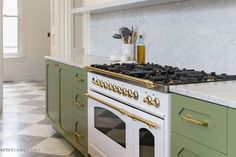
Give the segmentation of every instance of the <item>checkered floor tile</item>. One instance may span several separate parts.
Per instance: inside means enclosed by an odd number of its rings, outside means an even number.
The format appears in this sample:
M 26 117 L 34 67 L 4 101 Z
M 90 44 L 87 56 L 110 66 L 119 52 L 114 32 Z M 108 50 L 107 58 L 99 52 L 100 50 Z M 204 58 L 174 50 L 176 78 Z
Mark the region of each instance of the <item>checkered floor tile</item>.
M 15 82 L 13 83 L 4 83 L 3 87 L 4 89 L 3 111 L 0 115 L 0 157 L 82 157 L 81 153 L 79 152 L 72 146 L 58 133 L 53 129 L 49 123 L 45 118 L 45 82 Z

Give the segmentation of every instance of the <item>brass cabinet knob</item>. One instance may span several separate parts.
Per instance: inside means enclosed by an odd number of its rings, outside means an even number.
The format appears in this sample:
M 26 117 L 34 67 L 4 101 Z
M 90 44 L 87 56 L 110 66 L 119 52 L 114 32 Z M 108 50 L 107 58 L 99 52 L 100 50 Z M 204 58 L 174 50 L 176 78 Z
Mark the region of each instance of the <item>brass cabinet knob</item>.
M 149 104 L 150 106 L 152 99 L 152 97 L 150 96 L 146 96 L 143 100 L 143 102 Z
M 121 89 L 123 90 L 123 95 L 126 96 L 128 95 L 128 90 L 125 88 Z
M 110 82 L 108 85 L 109 86 L 109 90 L 112 91 L 113 91 L 113 86 Z
M 107 89 L 109 88 L 109 84 L 106 82 L 104 82 L 104 88 Z
M 160 102 L 158 98 L 156 98 L 152 100 L 151 103 L 152 105 L 158 108 L 159 108 L 160 104 Z
M 129 89 L 128 92 L 128 96 L 129 98 L 133 98 L 134 96 L 132 90 Z
M 139 95 L 137 91 L 134 91 L 133 93 L 135 101 L 136 100 L 138 100 Z
M 116 91 L 120 94 L 123 94 L 123 91 L 121 87 L 119 86 L 117 87 L 118 91 Z

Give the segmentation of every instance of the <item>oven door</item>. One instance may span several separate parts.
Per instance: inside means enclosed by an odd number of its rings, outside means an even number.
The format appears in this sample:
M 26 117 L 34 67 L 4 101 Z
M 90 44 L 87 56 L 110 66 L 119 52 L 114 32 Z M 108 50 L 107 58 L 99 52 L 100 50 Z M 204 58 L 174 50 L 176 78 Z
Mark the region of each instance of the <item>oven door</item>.
M 101 94 L 94 92 L 90 91 L 88 95 L 88 128 L 89 150 L 89 154 L 94 157 L 135 157 L 143 157 L 148 154 L 148 157 L 162 157 L 163 151 L 163 120 L 156 117 L 148 114 L 124 104 L 107 97 Z

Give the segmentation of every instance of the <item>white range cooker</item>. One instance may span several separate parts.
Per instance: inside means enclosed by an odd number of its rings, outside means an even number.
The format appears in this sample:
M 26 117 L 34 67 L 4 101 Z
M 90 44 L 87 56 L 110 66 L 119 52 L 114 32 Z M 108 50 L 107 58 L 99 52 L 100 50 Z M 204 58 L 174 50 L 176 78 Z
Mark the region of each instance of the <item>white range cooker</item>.
M 171 85 L 202 82 L 217 81 L 222 80 L 223 75 L 208 74 L 202 71 L 201 72 L 183 69 L 181 70 L 175 67 L 167 66 L 163 67 L 156 64 L 147 64 L 143 65 L 131 64 L 115 64 L 111 65 L 94 65 L 90 67 L 87 67 L 88 73 L 88 92 L 86 95 L 88 98 L 88 126 L 89 154 L 93 157 L 170 157 L 170 110 L 171 100 L 170 93 L 168 93 L 168 87 Z

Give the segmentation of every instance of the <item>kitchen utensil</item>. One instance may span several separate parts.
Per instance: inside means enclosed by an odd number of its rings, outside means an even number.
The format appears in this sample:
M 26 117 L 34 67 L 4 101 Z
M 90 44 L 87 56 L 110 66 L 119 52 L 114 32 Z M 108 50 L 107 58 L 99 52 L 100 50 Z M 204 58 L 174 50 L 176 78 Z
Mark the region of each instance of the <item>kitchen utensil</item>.
M 117 39 L 121 39 L 121 35 L 119 34 L 115 34 L 114 33 L 113 38 Z

